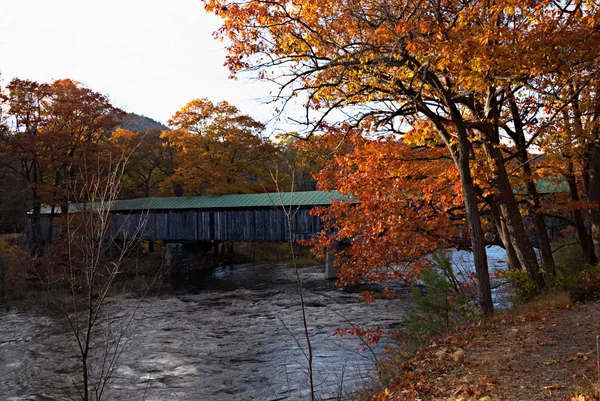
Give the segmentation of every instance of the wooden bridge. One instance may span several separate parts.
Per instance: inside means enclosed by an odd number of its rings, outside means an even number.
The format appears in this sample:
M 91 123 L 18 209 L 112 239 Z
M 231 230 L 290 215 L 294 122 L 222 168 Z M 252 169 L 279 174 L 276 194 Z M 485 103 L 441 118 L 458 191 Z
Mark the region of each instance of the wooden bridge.
M 307 239 L 317 234 L 321 227 L 319 217 L 309 215 L 309 210 L 316 206 L 329 206 L 332 200 L 348 199 L 336 192 L 309 191 L 298 192 L 201 196 L 185 197 L 145 198 L 126 200 L 116 200 L 110 203 L 110 212 L 113 216 L 112 220 L 113 234 L 116 239 L 130 238 L 142 227 L 142 240 L 160 240 L 168 242 L 193 241 L 224 242 L 228 241 L 251 242 L 287 242 L 289 238 L 287 217 L 283 211 L 283 207 L 291 211 L 292 240 Z M 61 215 L 60 211 L 52 213 L 48 207 L 42 210 L 42 232 L 48 232 L 49 226 L 56 215 Z M 51 239 L 55 240 L 60 237 L 60 233 L 56 227 Z
M 289 238 L 288 222 L 283 207 L 291 212 L 292 240 L 306 239 L 315 236 L 320 230 L 321 226 L 319 218 L 308 213 L 315 206 L 330 206 L 332 199 L 346 199 L 337 192 L 309 191 L 311 192 L 249 194 L 162 198 L 152 198 L 114 201 L 111 205 L 111 211 L 114 215 L 113 224 L 118 239 L 132 236 L 138 227 L 144 226 L 142 237 L 147 240 L 224 242 L 228 241 L 247 242 L 287 242 Z

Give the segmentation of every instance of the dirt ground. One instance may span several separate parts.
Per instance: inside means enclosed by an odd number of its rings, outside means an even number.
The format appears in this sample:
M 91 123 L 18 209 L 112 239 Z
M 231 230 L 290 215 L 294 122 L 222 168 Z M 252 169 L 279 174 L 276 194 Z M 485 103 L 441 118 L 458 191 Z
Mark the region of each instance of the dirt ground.
M 596 385 L 598 378 L 597 371 L 596 336 L 600 334 L 600 302 L 596 301 L 573 305 L 566 295 L 558 295 L 546 302 L 524 306 L 498 316 L 483 324 L 471 326 L 423 348 L 404 364 L 402 373 L 388 391 L 379 395 L 379 400 L 478 400 L 482 401 L 503 400 L 527 401 L 532 400 L 554 400 L 585 401 L 598 400 Z

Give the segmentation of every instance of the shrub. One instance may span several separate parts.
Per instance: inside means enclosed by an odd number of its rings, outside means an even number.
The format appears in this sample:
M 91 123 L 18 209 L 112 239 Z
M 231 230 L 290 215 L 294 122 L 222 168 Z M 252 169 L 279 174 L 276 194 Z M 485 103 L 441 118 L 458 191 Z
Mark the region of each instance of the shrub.
M 27 253 L 21 247 L 6 240 L 0 236 L 0 302 L 4 302 L 22 298 L 25 294 L 27 273 L 26 262 Z
M 510 301 L 517 303 L 533 299 L 536 293 L 536 284 L 530 280 L 526 271 L 524 270 L 507 270 L 503 271 L 498 271 L 498 277 L 508 281 L 515 296 L 510 297 Z
M 561 246 L 555 250 L 554 256 L 557 269 L 556 284 L 563 287 L 567 287 L 581 281 L 582 277 L 586 270 L 589 270 L 589 265 L 587 268 L 583 252 L 580 246 L 576 243 L 569 243 Z
M 600 264 L 593 266 L 587 265 L 581 247 L 576 243 L 571 243 L 560 246 L 555 252 L 555 259 L 557 267 L 557 272 L 555 284 L 564 289 L 569 293 L 574 301 L 582 301 L 600 298 Z
M 457 320 L 462 319 L 471 311 L 465 289 L 465 283 L 461 283 L 456 277 L 450 258 L 441 250 L 433 255 L 433 262 L 431 266 L 421 270 L 421 280 L 425 287 L 425 289 L 413 285 L 411 296 L 414 300 L 418 313 L 408 313 L 405 318 L 406 330 L 406 336 L 417 341 L 422 341 L 434 335 L 440 335 L 453 329 L 457 325 Z

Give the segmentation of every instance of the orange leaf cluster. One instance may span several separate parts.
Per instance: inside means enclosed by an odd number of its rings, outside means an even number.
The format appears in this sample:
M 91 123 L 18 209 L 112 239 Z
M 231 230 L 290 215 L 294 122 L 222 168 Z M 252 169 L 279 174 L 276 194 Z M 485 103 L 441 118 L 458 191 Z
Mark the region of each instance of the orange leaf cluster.
M 460 187 L 457 187 L 457 173 L 444 147 L 424 148 L 414 148 L 387 137 L 376 140 L 366 139 L 357 132 L 351 135 L 329 134 L 306 146 L 318 146 L 321 152 L 330 152 L 330 157 L 317 177 L 320 188 L 326 190 L 336 189 L 350 198 L 349 202 L 337 201 L 327 208 L 320 208 L 315 211 L 326 223 L 322 234 L 312 242 L 318 252 L 325 252 L 326 248 L 335 249 L 338 244 L 349 243 L 349 248 L 338 247 L 338 256 L 336 263 L 340 266 L 339 285 L 348 285 L 365 279 L 370 282 L 383 282 L 391 280 L 401 280 L 410 282 L 417 278 L 419 269 L 428 262 L 427 256 L 434 251 L 457 242 L 462 222 Z M 374 299 L 365 296 L 365 302 Z M 388 289 L 386 295 L 392 295 Z

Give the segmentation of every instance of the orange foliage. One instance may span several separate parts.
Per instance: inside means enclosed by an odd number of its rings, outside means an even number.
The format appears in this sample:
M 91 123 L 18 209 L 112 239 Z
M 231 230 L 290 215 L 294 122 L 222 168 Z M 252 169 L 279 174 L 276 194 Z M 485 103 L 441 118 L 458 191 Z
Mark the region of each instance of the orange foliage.
M 111 105 L 105 96 L 89 89 L 80 83 L 67 79 L 57 80 L 50 84 L 14 78 L 0 98 L 7 108 L 6 132 L 0 142 L 0 155 L 10 156 L 5 159 L 8 166 L 19 173 L 29 185 L 39 199 L 51 205 L 64 200 L 66 182 L 77 177 L 82 169 L 90 168 L 98 169 L 99 159 L 110 159 L 111 148 L 106 144 L 106 140 L 115 126 L 119 123 L 122 112 Z M 11 157 L 17 157 L 21 166 L 16 167 Z M 94 161 L 89 164 L 86 159 Z
M 315 211 L 324 221 L 325 226 L 320 236 L 312 242 L 317 253 L 323 254 L 328 249 L 334 249 L 340 243 L 348 242 L 350 247 L 339 251 L 336 263 L 340 266 L 339 285 L 348 285 L 364 279 L 373 282 L 384 282 L 390 280 L 400 280 L 411 281 L 418 277 L 418 271 L 427 261 L 427 254 L 456 242 L 463 222 L 460 213 L 462 200 L 457 182 L 457 172 L 444 147 L 414 148 L 390 138 L 366 139 L 358 132 L 344 137 L 340 134 L 330 134 L 306 145 L 330 150 L 331 154 L 323 169 L 317 176 L 320 189 L 327 190 L 336 189 L 352 198 L 351 202 L 334 202 L 330 208 L 320 208 Z M 392 295 L 388 289 L 386 296 Z
M 143 133 L 130 131 L 119 128 L 112 134 L 110 141 L 122 151 L 129 158 L 124 170 L 123 197 L 127 198 L 164 196 L 171 192 L 164 188 L 168 177 L 173 174 L 173 165 L 170 150 L 165 139 L 161 137 L 162 132 L 158 130 L 153 130 Z
M 272 181 L 269 177 L 269 164 L 276 160 L 276 149 L 268 142 L 261 139 L 260 134 L 263 129 L 263 125 L 250 117 L 240 113 L 238 109 L 224 101 L 215 105 L 206 99 L 197 99 L 190 102 L 174 115 L 169 123 L 175 130 L 163 132 L 163 137 L 174 152 L 174 174 L 166 181 L 172 185 L 181 185 L 185 194 L 192 195 L 261 192 L 272 186 Z

